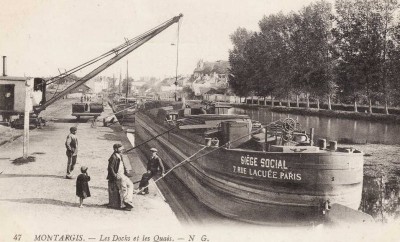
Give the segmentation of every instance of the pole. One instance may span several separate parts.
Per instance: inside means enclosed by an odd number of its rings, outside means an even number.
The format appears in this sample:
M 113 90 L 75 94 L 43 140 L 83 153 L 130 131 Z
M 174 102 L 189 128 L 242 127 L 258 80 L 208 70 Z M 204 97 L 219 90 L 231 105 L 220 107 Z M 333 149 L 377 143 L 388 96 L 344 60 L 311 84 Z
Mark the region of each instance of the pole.
M 175 91 L 174 98 L 175 96 L 175 101 L 177 101 L 177 93 L 178 79 L 177 75 L 178 71 L 179 55 L 179 35 L 180 23 L 178 20 L 177 37 L 177 43 L 176 47 L 177 45 L 176 52 L 176 62 L 175 79 Z
M 126 103 L 129 101 L 127 101 L 129 89 L 129 80 L 128 65 L 128 59 L 127 61 L 127 74 L 126 72 L 127 76 L 127 81 L 126 96 Z
M 31 91 L 30 93 L 31 86 L 29 82 L 31 80 L 27 80 L 25 83 L 25 101 L 24 120 L 24 125 L 23 144 L 23 159 L 27 159 L 28 158 L 29 146 L 29 115 L 31 107 L 31 101 L 30 97 Z
M 118 93 L 121 94 L 121 86 L 122 78 L 121 69 L 120 71 L 119 84 L 118 89 Z

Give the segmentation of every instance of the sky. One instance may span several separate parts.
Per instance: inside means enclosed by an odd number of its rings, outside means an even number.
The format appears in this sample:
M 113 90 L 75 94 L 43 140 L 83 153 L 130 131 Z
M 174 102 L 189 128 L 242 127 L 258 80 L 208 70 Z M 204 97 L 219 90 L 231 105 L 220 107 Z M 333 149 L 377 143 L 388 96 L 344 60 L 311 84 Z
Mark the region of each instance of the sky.
M 0 56 L 7 56 L 7 75 L 13 76 L 45 77 L 58 75 L 60 71 L 69 70 L 118 46 L 128 39 L 135 37 L 179 14 L 183 14 L 179 27 L 178 75 L 192 74 L 197 63 L 200 59 L 207 61 L 228 60 L 229 52 L 232 47 L 230 36 L 237 28 L 241 27 L 258 32 L 258 23 L 264 15 L 281 12 L 297 11 L 314 0 L 157 0 L 132 0 L 126 1 L 82 0 L 0 0 L 2 12 L 0 16 Z M 174 24 L 100 74 L 106 76 L 125 77 L 128 65 L 129 75 L 135 79 L 152 76 L 160 78 L 175 76 L 177 57 L 177 33 L 178 25 Z M 87 69 L 76 74 L 82 77 L 91 70 Z

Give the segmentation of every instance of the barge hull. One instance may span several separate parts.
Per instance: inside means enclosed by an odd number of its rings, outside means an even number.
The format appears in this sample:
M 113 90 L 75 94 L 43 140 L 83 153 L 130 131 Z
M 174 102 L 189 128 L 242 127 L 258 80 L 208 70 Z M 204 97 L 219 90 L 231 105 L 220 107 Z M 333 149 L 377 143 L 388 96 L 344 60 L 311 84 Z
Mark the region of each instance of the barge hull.
M 219 213 L 231 218 L 254 223 L 269 224 L 286 223 L 308 223 L 320 218 L 322 203 L 328 199 L 332 202 L 336 202 L 357 210 L 361 199 L 362 179 L 362 155 L 356 154 L 345 164 L 338 164 L 336 169 L 332 169 L 336 162 L 335 157 L 325 156 L 314 158 L 296 166 L 299 161 L 295 159 L 288 165 L 295 172 L 302 172 L 304 179 L 294 182 L 253 177 L 246 174 L 233 174 L 226 166 L 226 161 L 232 159 L 232 150 L 221 149 L 206 156 L 190 160 L 183 165 L 173 171 L 176 175 L 192 192 L 202 203 Z M 164 163 L 171 168 L 205 146 L 191 142 L 177 133 L 171 132 L 149 142 L 146 148 L 157 147 Z M 167 128 L 153 121 L 143 114 L 138 113 L 136 119 L 136 133 L 139 139 L 143 141 L 148 140 L 160 133 L 164 132 Z M 199 157 L 217 148 L 206 147 L 199 155 Z M 312 167 L 315 163 L 320 163 L 320 166 Z M 336 177 L 336 181 L 332 181 L 332 177 Z M 234 151 L 239 154 L 244 152 Z M 218 160 L 226 160 L 219 163 Z

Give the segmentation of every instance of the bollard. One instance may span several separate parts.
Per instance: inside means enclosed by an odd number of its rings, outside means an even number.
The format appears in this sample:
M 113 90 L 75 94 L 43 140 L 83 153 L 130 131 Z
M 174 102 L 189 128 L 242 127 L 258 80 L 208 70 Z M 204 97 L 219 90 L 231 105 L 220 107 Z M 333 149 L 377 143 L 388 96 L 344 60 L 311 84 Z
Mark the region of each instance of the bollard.
M 310 146 L 313 146 L 314 144 L 314 128 L 310 128 Z
M 318 146 L 321 150 L 326 149 L 326 139 L 319 139 L 318 142 Z
M 329 149 L 332 151 L 336 151 L 337 149 L 337 141 L 330 141 L 329 144 Z
M 267 151 L 269 151 L 268 136 L 268 131 L 267 126 L 264 127 L 265 131 L 265 136 L 264 149 L 265 153 Z
M 209 138 L 205 138 L 205 145 L 208 147 L 212 146 L 211 145 L 211 140 L 213 139 Z

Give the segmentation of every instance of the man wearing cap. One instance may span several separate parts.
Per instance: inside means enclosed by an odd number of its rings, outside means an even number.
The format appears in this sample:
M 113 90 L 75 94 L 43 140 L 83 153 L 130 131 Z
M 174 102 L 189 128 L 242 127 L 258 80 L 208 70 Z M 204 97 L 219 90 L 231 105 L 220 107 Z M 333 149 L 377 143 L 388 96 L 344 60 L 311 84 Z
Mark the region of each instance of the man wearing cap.
M 133 187 L 134 187 L 132 182 L 127 175 L 128 173 L 124 164 L 122 156 L 122 149 L 123 149 L 121 144 L 114 144 L 113 146 L 114 152 L 109 159 L 108 170 L 108 174 L 107 179 L 110 181 L 115 181 L 118 187 L 121 200 L 124 202 L 126 210 L 131 210 L 133 207 L 132 199 L 133 197 Z
M 152 176 L 156 175 L 158 171 L 158 170 L 162 170 L 161 171 L 163 175 L 165 170 L 160 158 L 157 153 L 158 152 L 156 148 L 151 148 L 150 150 L 152 153 L 152 155 L 147 165 L 147 170 L 150 171 Z
M 163 176 L 165 174 L 165 170 L 160 157 L 158 156 L 156 148 L 152 148 L 149 150 L 153 153 L 147 165 L 147 173 L 143 174 L 142 178 L 139 185 L 139 190 L 144 189 L 139 193 L 143 195 L 149 193 L 148 188 L 148 182 L 153 176 L 157 175 L 158 171 L 161 170 Z
M 67 166 L 67 171 L 66 178 L 68 179 L 72 179 L 72 177 L 71 173 L 74 169 L 77 160 L 78 146 L 78 140 L 76 135 L 77 129 L 76 127 L 71 127 L 70 130 L 70 134 L 67 136 L 65 144 L 66 148 L 66 154 L 68 159 Z

